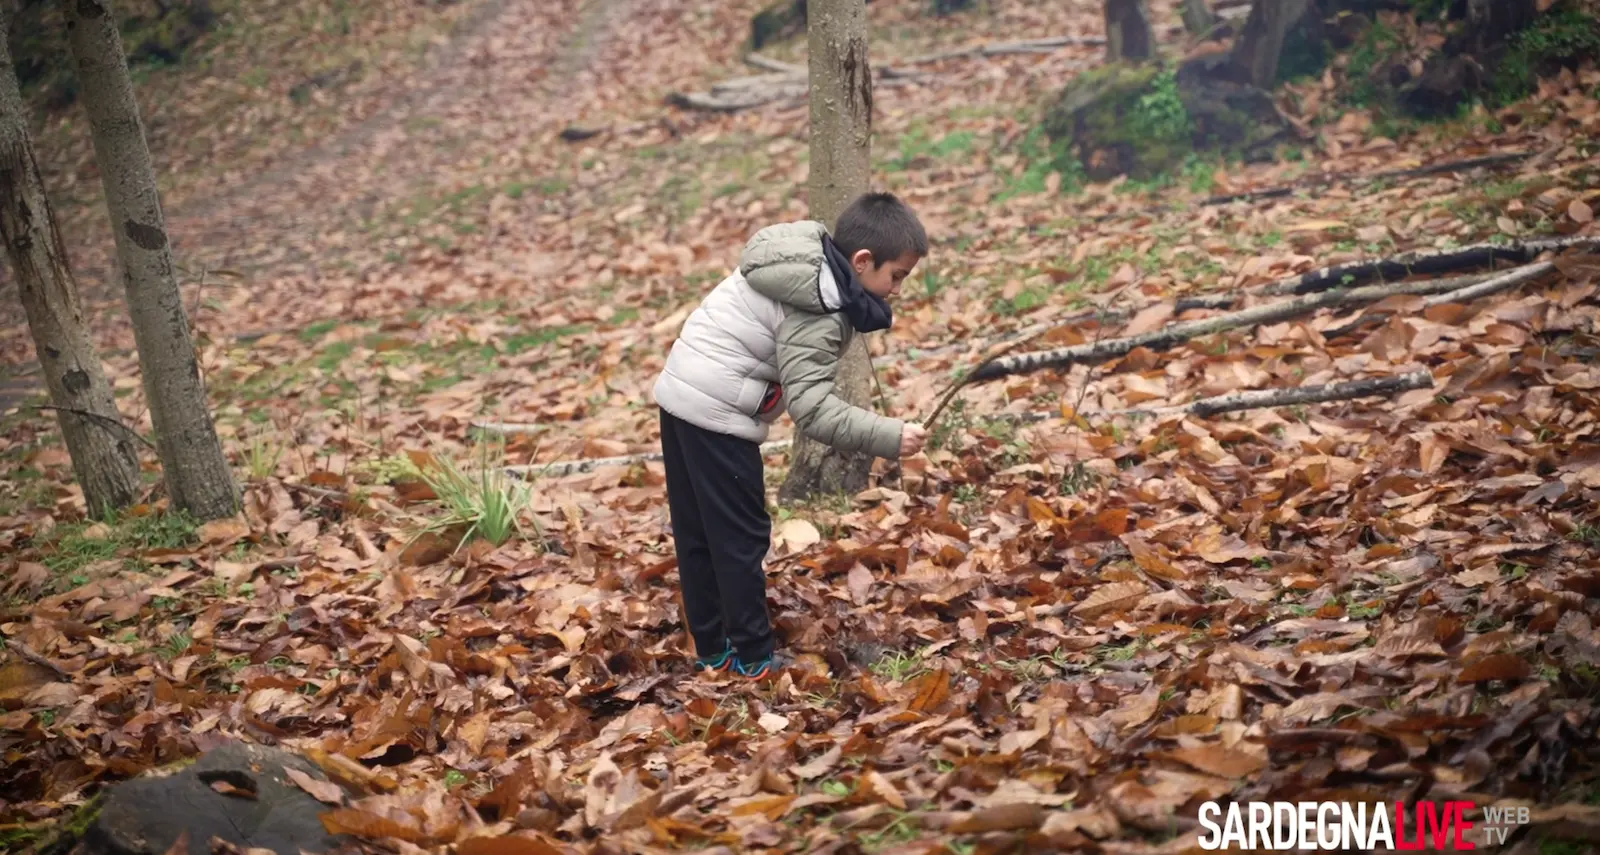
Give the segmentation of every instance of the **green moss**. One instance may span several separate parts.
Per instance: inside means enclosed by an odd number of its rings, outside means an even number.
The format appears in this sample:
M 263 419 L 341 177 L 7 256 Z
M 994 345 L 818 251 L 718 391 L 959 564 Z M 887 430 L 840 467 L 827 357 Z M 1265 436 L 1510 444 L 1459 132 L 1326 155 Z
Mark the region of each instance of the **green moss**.
M 1574 66 L 1586 58 L 1600 55 L 1600 21 L 1571 7 L 1539 17 L 1532 26 L 1510 37 L 1506 52 L 1496 67 L 1490 89 L 1491 102 L 1495 105 L 1504 105 L 1534 92 L 1539 77 L 1550 74 L 1560 68 Z
M 1195 126 L 1177 84 L 1175 71 L 1151 65 L 1114 64 L 1082 74 L 1064 89 L 1060 98 L 1047 112 L 1043 126 L 1052 141 L 1069 143 L 1090 178 L 1103 179 L 1122 172 L 1140 181 L 1172 170 L 1193 150 Z

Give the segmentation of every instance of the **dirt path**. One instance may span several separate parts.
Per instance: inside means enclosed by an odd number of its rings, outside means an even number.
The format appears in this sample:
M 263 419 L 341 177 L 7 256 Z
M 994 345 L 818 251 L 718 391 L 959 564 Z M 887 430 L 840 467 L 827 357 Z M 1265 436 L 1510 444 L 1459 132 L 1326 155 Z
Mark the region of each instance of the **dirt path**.
M 465 181 L 483 158 L 522 151 L 573 115 L 595 79 L 590 67 L 609 46 L 637 0 L 482 0 L 424 62 L 423 70 L 393 84 L 385 110 L 304 148 L 245 183 L 167 210 L 167 223 L 179 262 L 189 268 L 244 270 L 260 302 L 283 305 L 305 300 L 328 302 L 326 293 L 296 293 L 297 287 L 375 260 L 381 253 L 365 244 L 360 225 L 384 208 L 392 209 L 415 196 Z M 105 266 L 115 256 L 108 243 L 84 235 L 75 254 L 80 291 L 105 356 L 132 348 L 117 277 Z M 0 307 L 0 362 L 0 413 L 40 392 L 21 306 L 8 298 Z

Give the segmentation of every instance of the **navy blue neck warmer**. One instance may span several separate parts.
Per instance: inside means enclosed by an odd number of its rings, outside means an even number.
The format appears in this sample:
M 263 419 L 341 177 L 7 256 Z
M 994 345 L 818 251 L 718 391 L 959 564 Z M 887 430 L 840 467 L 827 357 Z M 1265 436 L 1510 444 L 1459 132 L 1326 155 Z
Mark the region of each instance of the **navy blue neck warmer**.
M 888 329 L 893 323 L 892 309 L 885 299 L 866 290 L 857 278 L 849 260 L 828 234 L 822 238 L 825 257 L 840 291 L 843 304 L 841 310 L 849 320 L 856 331 L 864 333 Z

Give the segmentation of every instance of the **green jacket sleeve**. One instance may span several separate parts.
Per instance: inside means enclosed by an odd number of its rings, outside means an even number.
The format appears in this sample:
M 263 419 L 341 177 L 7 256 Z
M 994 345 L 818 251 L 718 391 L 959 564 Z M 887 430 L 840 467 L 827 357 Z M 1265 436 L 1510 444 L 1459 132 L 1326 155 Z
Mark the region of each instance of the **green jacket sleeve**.
M 903 422 L 850 404 L 834 393 L 835 375 L 846 338 L 845 318 L 841 315 L 791 310 L 779 328 L 777 339 L 777 362 L 789 413 L 802 433 L 813 440 L 845 452 L 866 452 L 882 458 L 898 459 Z

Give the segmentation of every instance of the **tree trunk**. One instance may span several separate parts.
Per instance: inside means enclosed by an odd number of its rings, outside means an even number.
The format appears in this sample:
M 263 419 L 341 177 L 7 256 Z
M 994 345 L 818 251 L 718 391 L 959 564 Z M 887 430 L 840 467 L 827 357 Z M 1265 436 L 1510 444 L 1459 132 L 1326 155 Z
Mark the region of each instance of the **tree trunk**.
M 0 4 L 0 238 L 18 281 L 20 296 L 57 419 L 90 515 L 97 518 L 130 504 L 137 495 L 139 484 L 137 449 L 129 432 L 116 427 L 121 421 L 113 395 L 82 318 L 81 306 L 29 136 L 27 116 L 8 47 L 6 9 Z
M 1183 0 L 1181 14 L 1186 30 L 1192 35 L 1202 37 L 1208 35 L 1216 25 L 1217 19 L 1208 6 L 1206 0 Z
M 1539 13 L 1535 0 L 1469 0 L 1467 6 L 1469 38 L 1474 51 L 1486 52 L 1502 42 L 1509 36 L 1530 25 Z
M 187 318 L 176 279 L 152 166 L 110 0 L 58 0 L 87 116 L 111 220 L 140 363 L 143 384 L 149 404 L 166 486 L 173 506 L 204 520 L 230 516 L 239 508 L 239 493 L 212 423 Z
M 1289 31 L 1306 14 L 1310 0 L 1256 0 L 1234 45 L 1229 60 L 1233 78 L 1256 86 L 1262 89 L 1271 89 L 1275 83 L 1280 57 Z
M 1151 58 L 1154 52 L 1154 37 L 1144 0 L 1105 0 L 1104 5 L 1107 39 L 1107 60 L 1114 62 L 1120 60 L 1142 61 Z
M 852 199 L 869 189 L 872 97 L 863 0 L 810 0 L 808 28 L 810 131 L 810 167 L 808 187 L 809 214 L 832 230 L 839 215 Z M 845 454 L 796 433 L 790 471 L 779 491 L 779 501 L 790 502 L 825 494 L 858 492 L 866 487 L 874 457 L 866 453 Z M 865 334 L 856 334 L 840 360 L 834 391 L 849 404 L 870 409 L 873 380 Z

